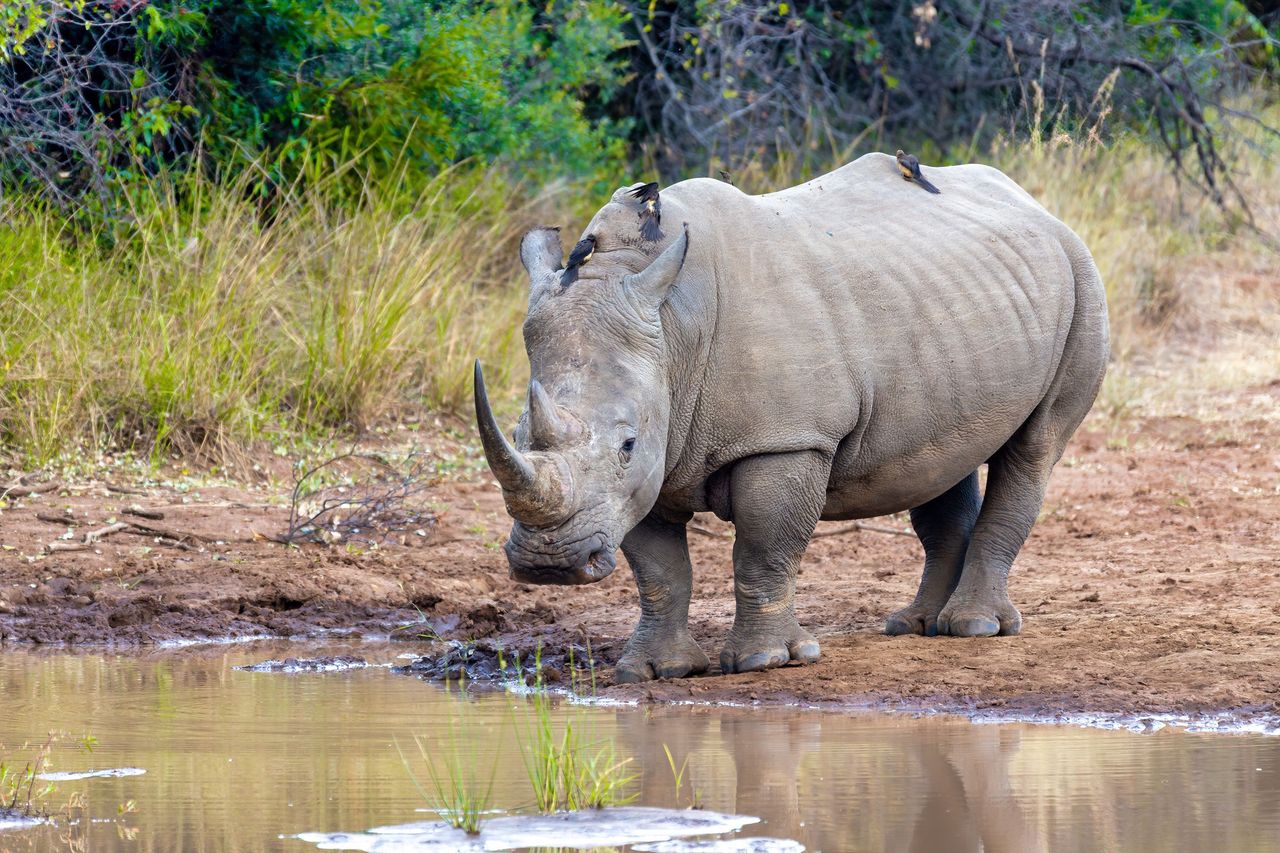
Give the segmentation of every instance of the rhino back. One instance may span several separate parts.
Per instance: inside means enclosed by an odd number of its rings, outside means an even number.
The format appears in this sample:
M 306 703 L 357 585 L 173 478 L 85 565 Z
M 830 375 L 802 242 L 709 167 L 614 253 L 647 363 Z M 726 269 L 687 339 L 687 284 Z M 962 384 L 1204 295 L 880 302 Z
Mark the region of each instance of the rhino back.
M 1075 306 L 1076 275 L 1064 244 L 1079 239 L 1001 172 L 980 165 L 927 169 L 927 175 L 943 192 L 934 196 L 900 178 L 892 157 L 870 154 L 827 175 L 781 192 L 751 197 L 723 183 L 701 179 L 674 185 L 663 192 L 664 214 L 674 213 L 689 222 L 691 238 L 685 279 L 716 291 L 710 350 L 695 412 L 670 486 L 681 493 L 738 458 L 816 448 L 834 457 L 829 517 L 873 515 L 917 505 L 949 487 L 986 460 L 1018 429 L 1043 397 L 1057 369 Z

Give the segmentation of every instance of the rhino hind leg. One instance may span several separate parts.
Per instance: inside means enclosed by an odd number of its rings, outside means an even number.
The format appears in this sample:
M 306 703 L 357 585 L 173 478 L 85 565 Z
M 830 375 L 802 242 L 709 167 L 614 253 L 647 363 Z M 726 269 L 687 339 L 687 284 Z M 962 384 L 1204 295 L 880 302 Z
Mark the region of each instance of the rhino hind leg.
M 816 661 L 821 653 L 816 638 L 797 623 L 794 606 L 795 584 L 799 564 L 821 513 L 831 461 L 815 451 L 752 456 L 736 464 L 731 475 L 731 503 L 736 533 L 733 554 L 736 609 L 734 623 L 719 659 L 723 673 L 756 671 L 780 666 L 790 661 L 805 663 Z
M 1072 395 L 1047 397 L 1015 435 L 989 460 L 986 488 L 959 581 L 938 618 L 937 633 L 968 637 L 1018 634 L 1021 628 L 1021 615 L 1008 597 L 1007 583 L 1010 568 L 1039 515 L 1050 476 L 1069 439 L 1092 403 L 1093 396 Z
M 982 504 L 976 470 L 941 495 L 911 511 L 911 522 L 925 550 L 925 562 L 920 586 L 912 603 L 888 616 L 884 628 L 885 633 L 891 635 L 911 634 L 933 636 L 938 633 L 937 618 L 959 582 L 967 548 Z
M 615 669 L 615 682 L 630 683 L 662 678 L 674 678 L 703 673 L 710 667 L 709 659 L 689 634 L 687 624 L 692 581 L 692 568 L 687 542 L 687 517 L 673 523 L 652 513 L 624 537 L 621 547 L 636 579 L 641 606 L 641 618 Z
M 1018 634 L 1023 620 L 1007 594 L 1007 574 L 1039 514 L 1052 469 L 1059 460 L 1069 440 L 1090 409 L 1101 385 L 1109 354 L 1105 292 L 1088 252 L 1075 237 L 1066 247 L 1076 273 L 1076 309 L 1057 371 L 1047 393 L 1025 423 L 988 462 L 988 477 L 980 511 L 966 553 L 960 580 L 938 618 L 938 633 L 969 637 Z
M 1016 436 L 989 462 L 987 488 L 965 559 L 959 582 L 937 618 L 938 634 L 966 637 L 981 637 L 1018 634 L 1021 628 L 1021 615 L 1008 597 L 1007 582 L 1010 568 L 1037 518 L 1043 499 L 1054 457 L 1038 443 L 1030 444 Z

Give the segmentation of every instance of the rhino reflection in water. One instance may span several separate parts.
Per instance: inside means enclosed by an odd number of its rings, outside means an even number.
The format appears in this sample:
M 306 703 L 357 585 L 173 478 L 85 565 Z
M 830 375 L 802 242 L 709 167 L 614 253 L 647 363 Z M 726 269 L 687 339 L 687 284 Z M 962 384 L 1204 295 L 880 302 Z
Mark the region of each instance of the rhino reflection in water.
M 661 233 L 645 219 L 654 206 L 639 187 L 619 189 L 589 223 L 573 276 L 564 273 L 558 232 L 543 228 L 526 234 L 520 252 L 532 284 L 524 333 L 532 377 L 513 446 L 495 423 L 476 364 L 476 409 L 485 452 L 514 522 L 506 550 L 513 578 L 524 582 L 572 584 L 598 581 L 612 572 L 620 545 L 639 585 L 641 619 L 616 668 L 619 682 L 704 672 L 710 663 L 687 630 L 692 577 L 685 527 L 694 512 L 709 510 L 734 523 L 735 621 L 719 658 L 723 672 L 746 672 L 819 657 L 818 641 L 794 617 L 796 569 L 818 520 L 874 517 L 908 509 L 927 556 L 916 600 L 887 618 L 886 632 L 975 636 L 1018 633 L 1022 619 L 1007 595 L 1007 572 L 1037 517 L 1051 470 L 1097 394 L 1109 353 L 1103 283 L 1083 242 L 1001 172 L 977 164 L 928 170 L 939 196 L 902 181 L 892 157 L 872 154 L 798 187 L 757 197 L 708 178 L 685 181 L 660 192 Z M 979 495 L 977 468 L 990 465 L 985 495 Z

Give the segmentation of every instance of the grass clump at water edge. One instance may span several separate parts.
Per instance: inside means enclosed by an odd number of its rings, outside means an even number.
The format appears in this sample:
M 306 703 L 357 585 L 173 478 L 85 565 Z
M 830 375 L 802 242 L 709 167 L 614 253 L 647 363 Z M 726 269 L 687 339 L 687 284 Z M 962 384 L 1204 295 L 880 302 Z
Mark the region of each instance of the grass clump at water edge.
M 539 646 L 534 661 L 535 682 L 530 699 L 532 714 L 522 736 L 522 752 L 528 777 L 538 810 L 543 813 L 620 805 L 633 801 L 639 794 L 625 792 L 637 776 L 627 771 L 631 758 L 618 759 L 613 741 L 596 736 L 588 715 L 581 714 L 566 720 L 562 731 L 557 735 L 552 720 L 553 698 L 542 681 L 541 650 Z M 589 682 L 592 696 L 596 686 L 594 661 L 588 644 L 588 674 L 580 674 L 571 648 L 569 658 L 572 691 L 576 696 Z
M 543 681 L 540 648 L 535 657 L 533 672 L 537 673 L 528 692 L 527 703 L 509 718 L 517 739 L 535 810 L 540 813 L 594 809 L 631 803 L 639 794 L 628 791 L 638 774 L 628 773 L 631 758 L 619 758 L 613 740 L 599 735 L 587 712 L 569 715 L 561 728 L 555 724 L 555 698 Z M 445 823 L 476 835 L 493 801 L 493 790 L 501 751 L 495 754 L 485 775 L 474 732 L 465 710 L 452 717 L 444 741 L 418 736 L 414 739 L 421 759 L 426 763 L 430 787 L 421 784 L 411 768 L 411 762 L 397 743 L 396 747 L 419 793 Z M 589 683 L 593 692 L 595 683 L 594 661 L 588 675 L 579 675 L 571 652 L 570 666 L 575 694 Z M 526 684 L 518 658 L 514 669 L 519 685 Z M 459 745 L 465 739 L 470 748 Z
M 53 782 L 43 781 L 39 777 L 51 769 L 51 760 L 55 745 L 65 736 L 60 732 L 50 732 L 43 742 L 36 746 L 33 756 L 19 764 L 3 754 L 3 745 L 0 743 L 0 817 L 13 816 L 28 818 L 42 818 L 47 816 L 47 811 L 42 804 L 57 790 Z M 96 737 L 87 734 L 75 740 L 85 752 L 92 752 L 97 743 Z M 32 744 L 23 744 L 20 750 L 28 750 Z
M 410 761 L 396 741 L 396 749 L 415 787 L 439 817 L 451 826 L 473 835 L 478 834 L 483 817 L 490 809 L 497 770 L 497 757 L 493 760 L 486 781 L 480 779 L 479 756 L 470 729 L 463 696 L 463 710 L 450 721 L 445 751 L 436 751 L 439 741 L 430 741 L 422 735 L 414 736 L 414 743 L 426 767 L 431 786 L 429 791 L 412 771 Z M 464 751 L 459 741 L 466 741 L 470 746 Z M 443 768 L 437 768 L 437 760 L 443 764 Z

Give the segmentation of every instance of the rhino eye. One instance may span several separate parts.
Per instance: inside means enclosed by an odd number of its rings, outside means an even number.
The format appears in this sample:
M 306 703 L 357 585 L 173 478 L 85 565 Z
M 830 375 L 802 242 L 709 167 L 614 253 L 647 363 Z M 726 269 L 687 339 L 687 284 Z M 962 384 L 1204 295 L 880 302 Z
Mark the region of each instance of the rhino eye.
M 618 457 L 621 464 L 625 466 L 630 462 L 635 443 L 635 438 L 628 438 L 621 445 L 618 452 Z

